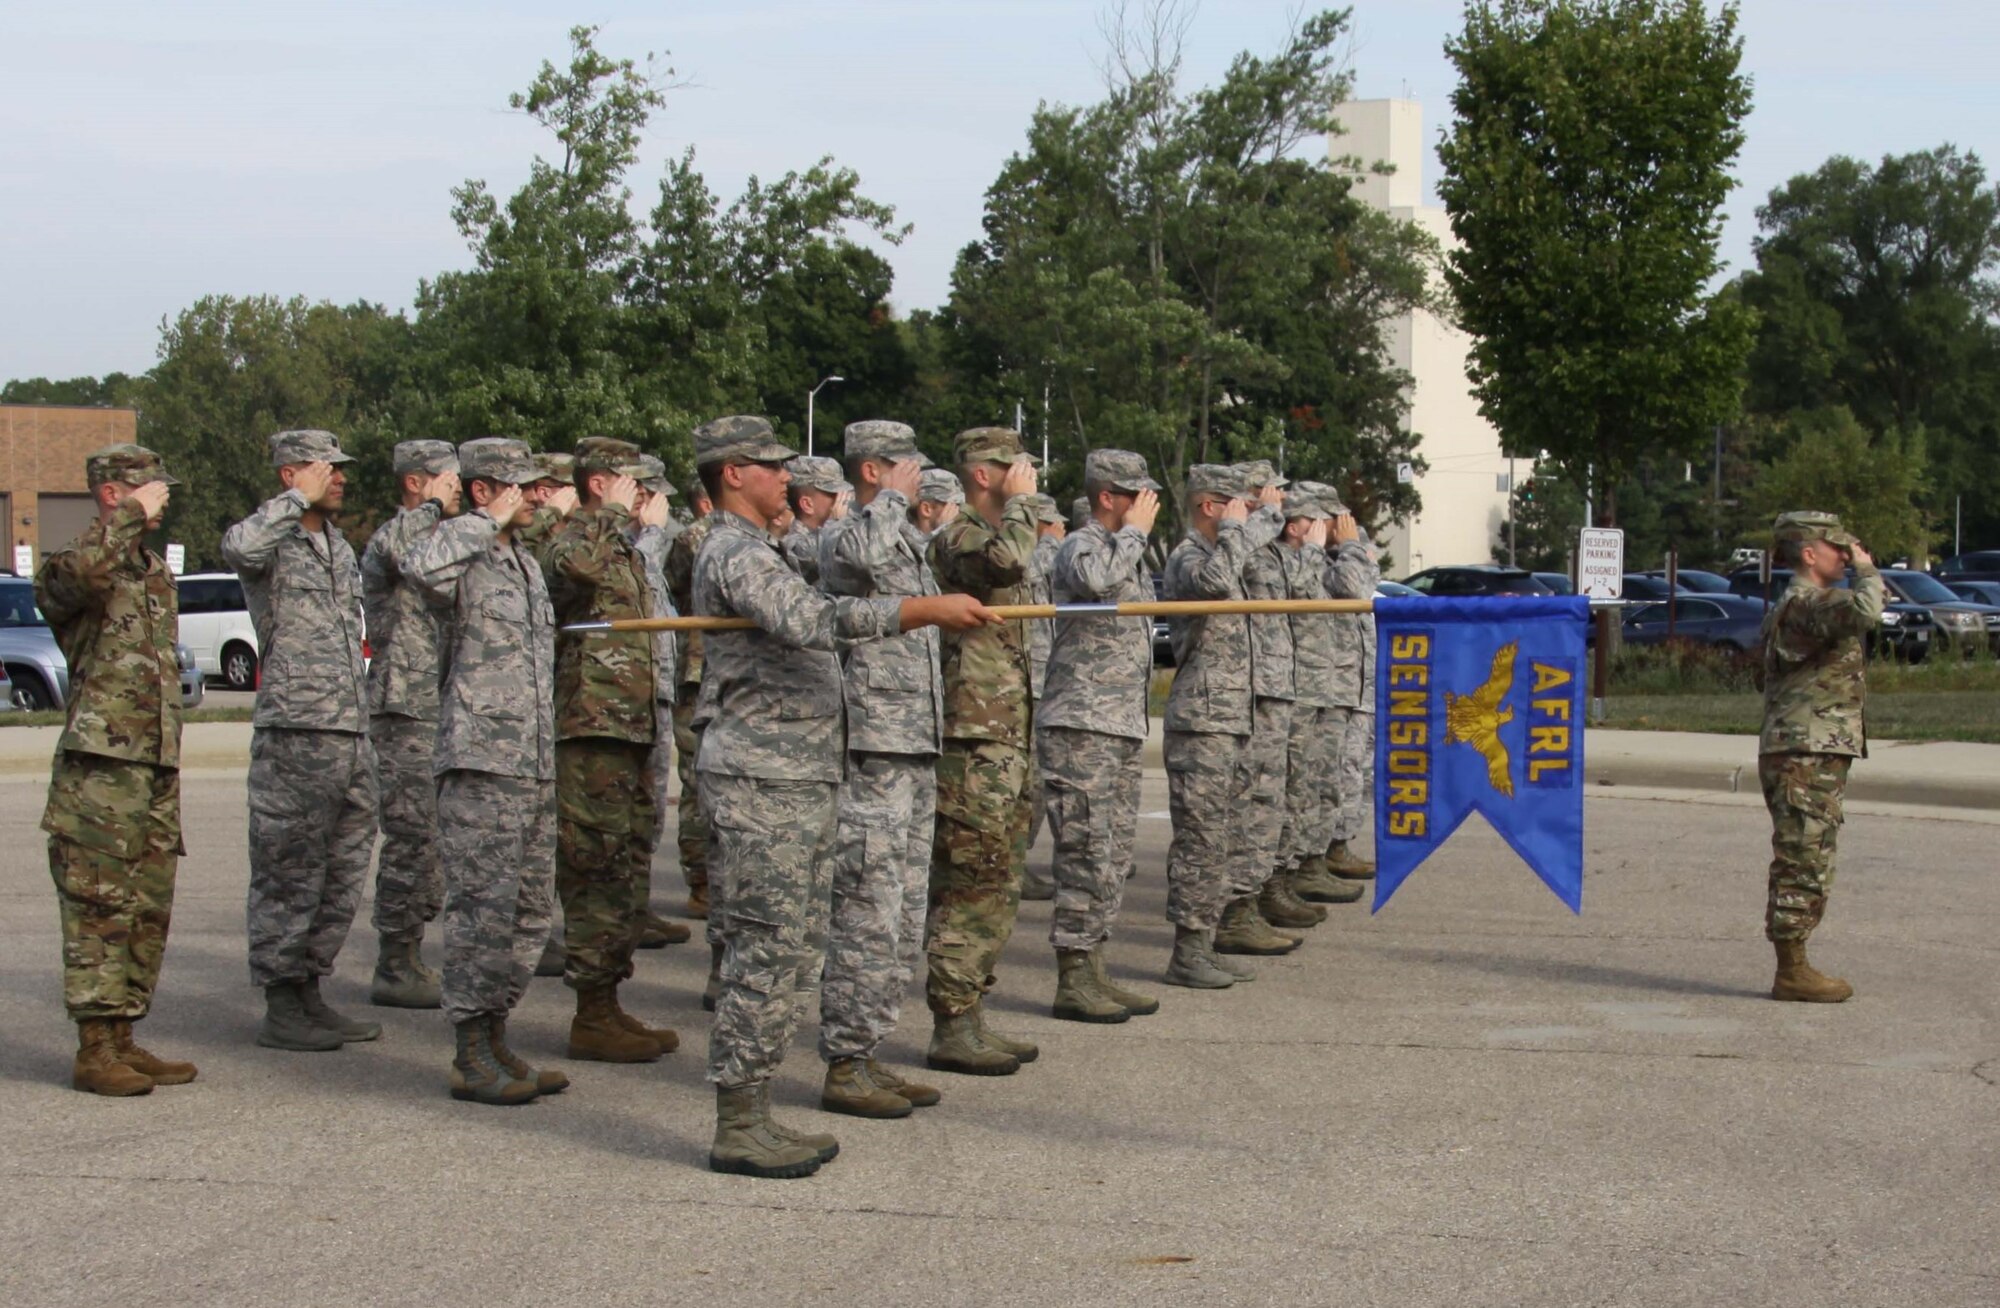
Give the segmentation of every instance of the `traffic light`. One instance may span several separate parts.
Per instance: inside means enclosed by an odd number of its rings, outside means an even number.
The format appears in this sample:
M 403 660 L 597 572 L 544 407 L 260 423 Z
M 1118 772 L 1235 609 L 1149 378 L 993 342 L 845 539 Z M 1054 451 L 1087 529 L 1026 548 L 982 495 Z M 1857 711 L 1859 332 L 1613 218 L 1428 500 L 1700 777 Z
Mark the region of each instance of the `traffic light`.
M 1523 502 L 1532 502 L 1535 496 L 1536 486 L 1535 479 L 1531 477 L 1523 481 L 1521 487 L 1521 498 Z

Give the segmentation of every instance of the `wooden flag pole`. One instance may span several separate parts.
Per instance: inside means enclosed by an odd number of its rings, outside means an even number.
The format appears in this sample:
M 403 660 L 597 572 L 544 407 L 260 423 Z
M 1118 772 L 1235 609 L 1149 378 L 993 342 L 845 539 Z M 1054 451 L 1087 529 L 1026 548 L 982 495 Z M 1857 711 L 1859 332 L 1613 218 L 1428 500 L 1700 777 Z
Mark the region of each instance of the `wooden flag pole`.
M 1365 599 L 1285 600 L 1165 601 L 1106 604 L 1094 603 L 993 605 L 991 609 L 1003 619 L 1044 619 L 1062 616 L 1085 616 L 1167 618 L 1254 614 L 1351 614 L 1373 612 L 1374 599 Z M 716 631 L 749 629 L 756 625 L 747 618 L 687 617 L 632 619 L 570 624 L 560 629 L 567 633 L 681 631 Z

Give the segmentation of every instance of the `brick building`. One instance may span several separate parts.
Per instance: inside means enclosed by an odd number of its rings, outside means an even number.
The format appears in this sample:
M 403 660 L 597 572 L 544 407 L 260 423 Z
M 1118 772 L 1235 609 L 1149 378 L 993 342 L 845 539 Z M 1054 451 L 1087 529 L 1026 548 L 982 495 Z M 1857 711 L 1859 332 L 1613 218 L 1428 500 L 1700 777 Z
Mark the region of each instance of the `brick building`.
M 47 549 L 58 548 L 80 533 L 95 513 L 85 478 L 84 459 L 90 451 L 113 443 L 137 441 L 136 409 L 30 405 L 0 405 L 0 521 L 7 525 L 6 549 L 0 551 L 0 570 L 12 570 L 16 546 L 33 546 L 37 563 Z

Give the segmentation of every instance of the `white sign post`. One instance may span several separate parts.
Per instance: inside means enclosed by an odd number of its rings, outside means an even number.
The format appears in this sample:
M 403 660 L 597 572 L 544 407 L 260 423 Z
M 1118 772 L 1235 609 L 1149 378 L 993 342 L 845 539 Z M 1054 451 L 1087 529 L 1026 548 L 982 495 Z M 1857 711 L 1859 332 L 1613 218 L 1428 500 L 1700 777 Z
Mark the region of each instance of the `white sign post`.
M 1615 600 L 1622 597 L 1622 582 L 1624 571 L 1624 547 L 1622 530 L 1613 528 L 1583 528 L 1580 533 L 1578 557 L 1578 592 L 1592 599 Z
M 14 547 L 14 571 L 17 576 L 30 577 L 34 575 L 34 551 L 31 545 L 21 544 Z
M 177 577 L 183 575 L 185 567 L 185 544 L 169 542 L 165 548 L 165 560 L 171 574 Z

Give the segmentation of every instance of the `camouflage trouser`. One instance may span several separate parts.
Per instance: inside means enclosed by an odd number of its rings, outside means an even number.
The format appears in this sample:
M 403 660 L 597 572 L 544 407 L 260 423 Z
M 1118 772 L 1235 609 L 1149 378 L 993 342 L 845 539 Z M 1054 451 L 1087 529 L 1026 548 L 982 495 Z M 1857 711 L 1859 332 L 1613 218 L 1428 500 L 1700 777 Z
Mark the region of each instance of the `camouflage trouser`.
M 937 809 L 937 780 L 935 756 L 849 752 L 846 777 L 840 790 L 826 963 L 821 998 L 820 1055 L 827 1060 L 871 1055 L 896 1026 L 922 946 L 926 918 L 928 881 Z
M 1249 747 L 1253 777 L 1250 799 L 1241 819 L 1241 838 L 1231 886 L 1232 898 L 1257 893 L 1285 857 L 1288 760 L 1293 703 L 1261 697 L 1254 701 L 1252 730 Z
M 1343 734 L 1334 788 L 1338 806 L 1331 840 L 1348 841 L 1359 838 L 1367 831 L 1373 806 L 1375 716 L 1374 712 L 1354 710 Z
M 1168 731 L 1163 739 L 1173 829 L 1167 863 L 1168 894 L 1167 917 L 1175 926 L 1211 930 L 1219 925 L 1231 891 L 1231 870 L 1242 817 L 1249 805 L 1254 777 L 1248 735 Z
M 1843 794 L 1852 759 L 1844 755 L 1804 754 L 1765 754 L 1759 756 L 1759 778 L 1772 822 L 1772 859 L 1769 870 L 1766 924 L 1767 939 L 1774 941 L 1803 941 L 1820 923 L 1834 879 L 1837 836 L 1843 817 Z
M 416 939 L 439 912 L 444 898 L 444 880 L 438 849 L 437 779 L 432 768 L 438 723 L 386 714 L 371 717 L 369 733 L 378 763 L 379 789 L 378 815 L 382 838 L 378 855 L 372 923 L 377 933 L 386 939 Z
M 732 1088 L 766 1082 L 777 1069 L 819 982 L 824 962 L 839 787 L 828 782 L 767 780 L 703 772 L 696 778 L 711 826 L 709 869 L 717 895 L 712 901 L 711 920 L 720 919 L 722 940 L 721 989 L 710 1032 L 708 1077 L 715 1085 Z
M 936 766 L 936 825 L 930 865 L 929 912 L 926 926 L 927 1002 L 934 1015 L 955 1016 L 971 1010 L 994 983 L 996 964 L 1013 930 L 1017 916 L 1028 813 L 1027 780 L 1030 768 L 1027 749 L 991 740 L 947 739 Z
M 248 778 L 250 875 L 247 908 L 250 973 L 259 987 L 330 975 L 356 913 L 376 835 L 377 775 L 373 748 L 365 734 L 331 731 L 258 728 L 253 734 Z
M 672 716 L 679 792 L 677 815 L 677 845 L 683 876 L 690 890 L 708 884 L 707 855 L 710 837 L 709 826 L 703 812 L 694 770 L 701 734 L 693 727 L 694 696 L 684 688 L 683 697 L 674 707 Z
M 1325 852 L 1338 826 L 1340 809 L 1339 768 L 1353 709 L 1342 707 L 1323 707 L 1307 710 L 1301 706 L 1298 717 L 1308 718 L 1303 731 L 1295 718 L 1288 761 L 1288 852 L 1293 863 Z
M 560 740 L 555 749 L 557 812 L 556 888 L 564 911 L 565 984 L 579 991 L 614 985 L 629 977 L 649 886 L 655 824 L 651 745 L 603 738 Z
M 553 782 L 467 770 L 451 770 L 437 779 L 437 806 L 441 831 L 440 848 L 447 879 L 444 925 L 443 1010 L 454 1025 L 479 1016 L 505 1017 L 522 997 L 549 935 L 554 911 L 555 791 Z
M 1046 792 L 1036 751 L 1031 748 L 1027 753 L 1029 767 L 1026 790 L 1029 819 L 1025 845 L 1031 849 L 1039 840 L 1046 821 Z M 1046 899 L 1053 891 L 1053 880 L 1047 872 L 1027 866 L 1024 849 L 1021 875 L 1024 895 L 1029 888 L 1040 889 Z
M 148 1012 L 159 974 L 171 913 L 177 857 L 182 852 L 178 770 L 65 750 L 57 755 L 43 821 L 62 927 L 64 1003 L 72 1019 L 143 1018 Z
M 1090 949 L 1108 938 L 1116 921 L 1126 884 L 1134 870 L 1133 855 L 1142 775 L 1142 739 L 1068 728 L 1049 728 L 1040 735 L 1039 748 L 1047 788 L 1048 818 L 1054 842 L 1053 872 L 1056 888 L 1050 939 L 1058 950 Z

